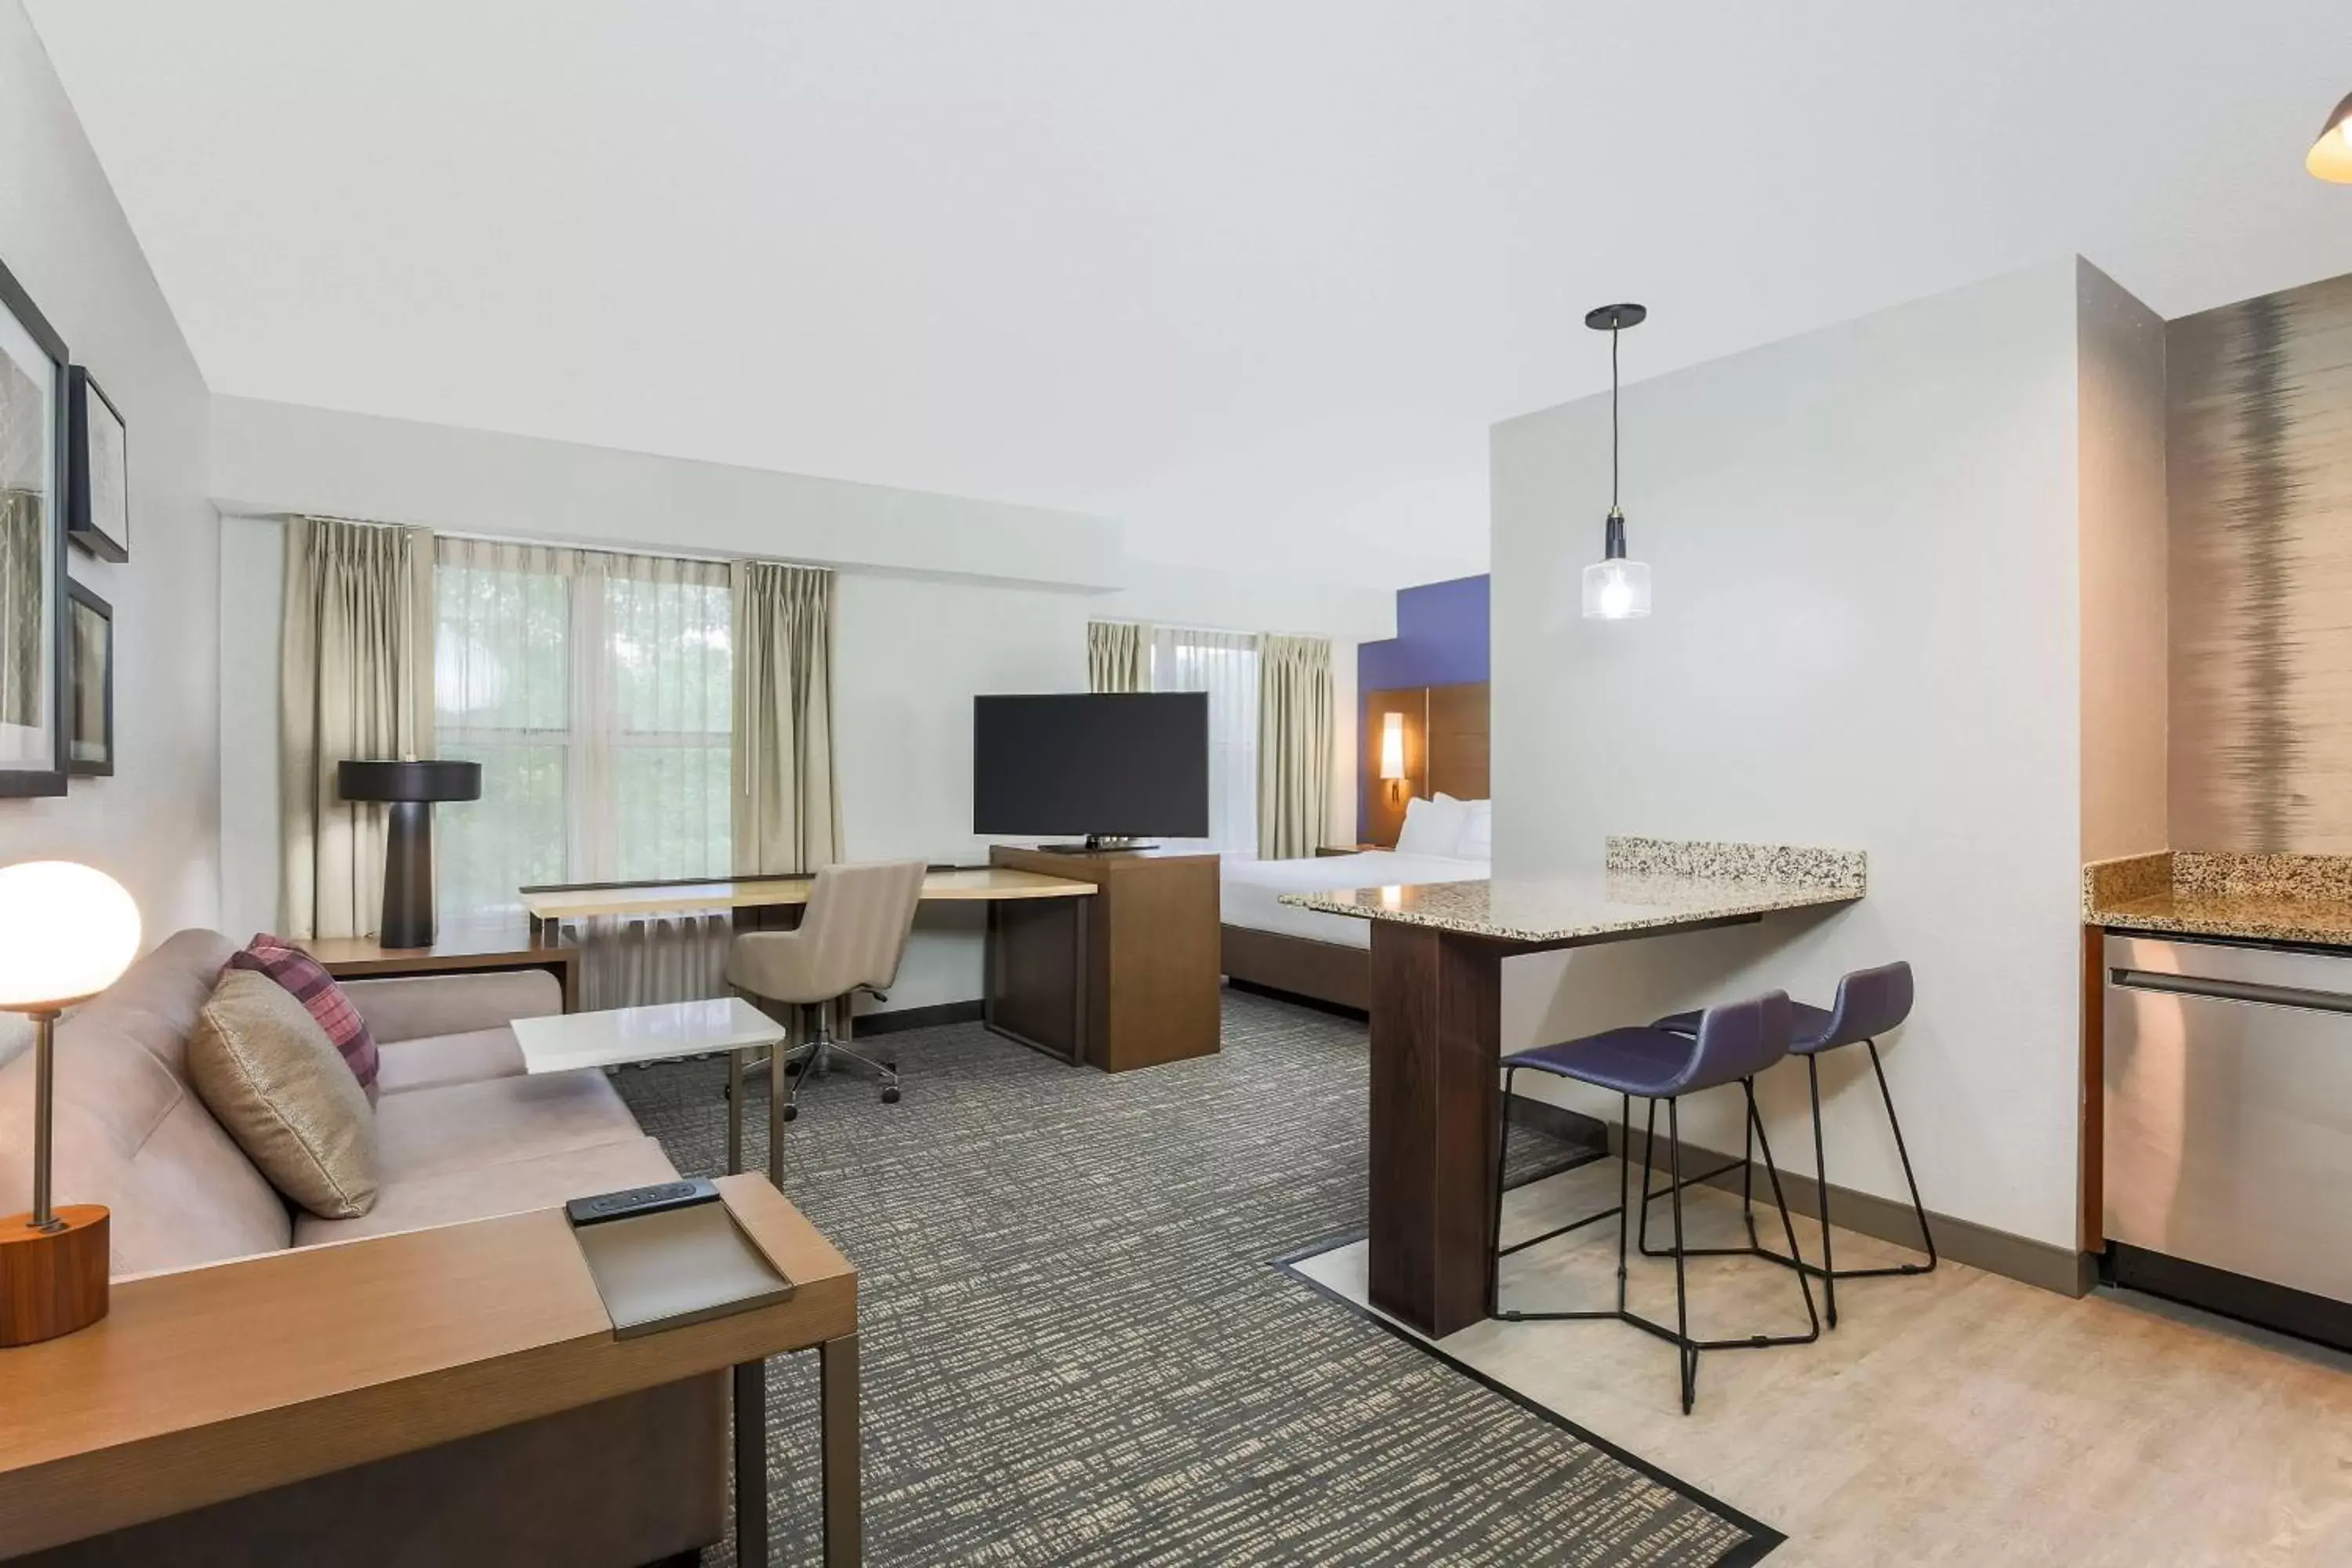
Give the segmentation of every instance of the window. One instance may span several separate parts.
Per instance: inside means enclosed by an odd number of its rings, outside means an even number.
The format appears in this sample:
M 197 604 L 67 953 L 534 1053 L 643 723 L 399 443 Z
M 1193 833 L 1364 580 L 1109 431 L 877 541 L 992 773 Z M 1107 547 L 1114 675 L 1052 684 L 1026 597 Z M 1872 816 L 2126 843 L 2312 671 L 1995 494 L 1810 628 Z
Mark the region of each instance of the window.
M 1157 691 L 1206 691 L 1209 696 L 1210 751 L 1210 832 L 1206 839 L 1185 841 L 1185 846 L 1239 858 L 1257 857 L 1257 750 L 1259 677 L 1256 640 L 1250 635 L 1162 627 L 1153 631 L 1150 665 L 1150 689 Z
M 439 754 L 483 764 L 482 800 L 445 809 L 436 826 L 441 840 L 439 911 L 446 921 L 515 912 L 518 888 L 539 883 L 725 876 L 730 868 L 731 603 L 725 566 L 718 563 L 445 538 L 436 542 L 436 742 Z

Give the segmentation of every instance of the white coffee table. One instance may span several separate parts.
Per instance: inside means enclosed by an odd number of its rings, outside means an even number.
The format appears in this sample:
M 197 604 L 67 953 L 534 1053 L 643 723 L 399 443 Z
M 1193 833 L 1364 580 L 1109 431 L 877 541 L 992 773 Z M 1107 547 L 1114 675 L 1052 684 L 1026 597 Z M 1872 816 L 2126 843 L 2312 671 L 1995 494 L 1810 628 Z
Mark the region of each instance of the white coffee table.
M 511 1025 L 530 1075 L 647 1063 L 721 1052 L 728 1054 L 729 1096 L 728 1171 L 735 1174 L 742 1170 L 743 1065 L 747 1052 L 770 1048 L 769 1096 L 770 1103 L 769 1175 L 781 1190 L 784 1086 L 780 1047 L 789 1039 L 788 1027 L 737 996 L 518 1019 Z

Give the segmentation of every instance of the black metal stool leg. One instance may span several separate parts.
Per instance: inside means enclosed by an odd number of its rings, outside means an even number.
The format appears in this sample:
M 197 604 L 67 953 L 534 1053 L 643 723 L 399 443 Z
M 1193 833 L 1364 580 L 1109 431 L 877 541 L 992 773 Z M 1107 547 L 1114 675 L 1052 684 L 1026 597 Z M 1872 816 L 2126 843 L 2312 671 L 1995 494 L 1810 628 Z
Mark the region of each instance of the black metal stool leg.
M 1517 1068 L 1507 1068 L 1497 1131 L 1492 1214 L 1488 1237 L 1489 1266 L 1486 1303 L 1486 1315 L 1491 1318 L 1497 1314 L 1499 1294 L 1500 1234 L 1507 1148 L 1509 1116 L 1508 1111 Z
M 1761 1152 L 1792 1257 L 1797 1256 L 1793 1224 L 1756 1103 L 1751 1082 L 1748 1091 L 1748 1117 Z M 1815 1310 L 1805 1268 L 1799 1268 L 1793 1270 L 1798 1277 L 1809 1316 L 1809 1333 L 1801 1339 L 1784 1339 L 1777 1342 L 1809 1342 L 1819 1338 L 1822 1327 L 1821 1320 Z
M 1806 1056 L 1816 1158 L 1817 1194 L 1823 1256 L 1821 1271 L 1824 1279 L 1827 1324 L 1833 1330 L 1837 1324 L 1835 1285 L 1836 1277 L 1832 1252 L 1832 1226 L 1829 1180 L 1826 1173 L 1823 1130 L 1819 1085 L 1817 1055 Z M 1801 1258 L 1796 1250 L 1792 1234 L 1790 1243 L 1791 1256 Z
M 1743 1173 L 1743 1211 L 1750 1241 L 1745 1247 L 1689 1248 L 1689 1257 L 1743 1256 L 1762 1252 L 1756 1239 L 1750 1205 L 1752 1179 L 1752 1136 L 1740 1162 L 1730 1163 L 1685 1179 L 1678 1184 L 1684 1186 L 1710 1182 L 1737 1169 Z M 1671 1255 L 1666 1250 L 1652 1247 L 1647 1241 L 1647 1216 L 1654 1197 L 1664 1194 L 1651 1192 L 1647 1175 L 1648 1163 L 1645 1151 L 1645 1173 L 1640 1245 L 1643 1257 L 1664 1258 Z M 1655 1105 L 1652 1104 L 1648 1138 L 1654 1138 Z
M 1647 1102 L 1644 1139 L 1644 1157 L 1642 1187 L 1643 1200 L 1637 1246 L 1644 1256 L 1660 1257 L 1664 1255 L 1652 1250 L 1647 1237 L 1647 1220 L 1654 1194 L 1650 1178 L 1653 1163 L 1656 1115 L 1656 1101 L 1653 1100 Z M 1626 1133 L 1630 1137 L 1630 1118 L 1626 1124 Z
M 1742 1201 L 1743 1219 L 1748 1238 L 1745 1246 L 1693 1247 L 1686 1250 L 1690 1257 L 1773 1256 L 1758 1241 L 1752 1212 L 1753 1133 L 1743 1122 L 1743 1135 L 1746 1142 L 1741 1159 L 1685 1179 L 1677 1184 L 1684 1186 L 1710 1182 L 1737 1169 L 1742 1173 Z M 1650 1192 L 1646 1160 L 1640 1250 L 1647 1258 L 1664 1258 L 1671 1255 L 1665 1250 L 1649 1246 L 1645 1227 L 1651 1202 L 1661 1194 Z M 1752 1098 L 1753 1080 L 1745 1079 L 1746 1092 Z M 1651 1113 L 1651 1136 L 1654 1137 L 1654 1102 Z
M 1685 1272 L 1685 1253 L 1682 1205 L 1681 1170 L 1677 1098 L 1667 1100 L 1670 1134 L 1670 1176 L 1674 1184 L 1670 1189 L 1674 1227 L 1678 1366 L 1680 1370 L 1682 1410 L 1686 1416 L 1694 1407 L 1697 1352 L 1689 1337 Z
M 1906 1264 L 1893 1271 L 1901 1274 L 1922 1274 L 1933 1271 L 1939 1259 L 1889 1089 L 1874 1037 L 1865 1042 L 1895 1138 L 1927 1258 L 1927 1265 Z
M 1628 1202 L 1629 1198 L 1630 1157 L 1621 1157 L 1618 1215 L 1620 1220 L 1617 1267 L 1617 1312 L 1622 1315 L 1626 1311 L 1628 1303 L 1628 1266 L 1627 1245 L 1629 1224 Z M 1622 1124 L 1630 1137 L 1630 1094 L 1621 1095 Z M 1644 1185 L 1646 1191 L 1646 1163 Z
M 1832 1266 L 1831 1218 L 1824 1163 L 1824 1134 L 1820 1108 L 1817 1058 L 1807 1057 L 1817 1168 L 1821 1180 L 1824 1259 L 1820 1264 L 1805 1259 L 1793 1245 L 1785 1255 L 1759 1242 L 1750 1248 L 1693 1249 L 1693 1256 L 1706 1256 L 1713 1252 L 1746 1252 L 1824 1280 L 1829 1327 L 1835 1328 L 1834 1282 L 1841 1280 L 1917 1276 L 1934 1271 L 1939 1259 L 1874 1039 L 1867 1041 L 1874 1073 L 1894 1133 L 1928 1261 L 1858 1268 L 1836 1268 Z M 1752 1143 L 1757 1131 L 1751 1128 L 1749 1135 Z

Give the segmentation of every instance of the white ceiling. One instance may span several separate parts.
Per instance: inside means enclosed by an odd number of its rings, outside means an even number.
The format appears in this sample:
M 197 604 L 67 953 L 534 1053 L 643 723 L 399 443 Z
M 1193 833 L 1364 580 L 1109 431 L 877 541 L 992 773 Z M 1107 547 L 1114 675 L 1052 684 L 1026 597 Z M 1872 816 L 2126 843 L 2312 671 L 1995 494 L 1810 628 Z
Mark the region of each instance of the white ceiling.
M 2352 268 L 2352 194 L 2302 173 L 2306 142 L 2352 79 L 2352 24 L 2339 2 L 2179 0 L 1804 0 L 1633 5 L 1426 0 L 26 0 L 208 380 L 217 391 L 1101 513 L 1128 521 L 1144 554 L 1389 584 L 1484 566 L 1486 425 L 1605 384 L 1604 345 L 1578 324 L 1588 305 L 1631 296 L 1655 313 L 1624 345 L 1630 377 L 1713 356 L 2074 249 L 2169 316 Z

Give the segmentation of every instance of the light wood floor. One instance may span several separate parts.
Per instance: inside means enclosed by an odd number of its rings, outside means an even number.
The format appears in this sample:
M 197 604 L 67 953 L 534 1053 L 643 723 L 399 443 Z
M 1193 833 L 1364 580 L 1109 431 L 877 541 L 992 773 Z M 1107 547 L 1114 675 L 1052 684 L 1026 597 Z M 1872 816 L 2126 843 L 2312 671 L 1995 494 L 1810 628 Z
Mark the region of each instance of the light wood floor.
M 1813 1345 L 1703 1354 L 1696 1414 L 1680 1415 L 1673 1347 L 1618 1322 L 1481 1323 L 1440 1342 L 1445 1352 L 1790 1537 L 1770 1565 L 1999 1564 L 2002 1567 L 2352 1564 L 2352 1359 L 2134 1297 L 2101 1293 L 2077 1301 L 1947 1262 L 1933 1276 L 1841 1283 L 1839 1328 Z M 1693 1331 L 1702 1337 L 1803 1331 L 1804 1312 L 1792 1271 L 1745 1258 L 1690 1261 Z M 1612 1305 L 1616 1225 L 1608 1220 L 1506 1259 L 1503 1303 L 1528 1310 Z M 1509 1241 L 1615 1202 L 1618 1165 L 1604 1160 L 1513 1192 L 1505 1209 Z M 1737 1195 L 1695 1187 L 1685 1196 L 1693 1246 L 1740 1240 Z M 1674 1321 L 1673 1266 L 1633 1257 L 1631 1305 L 1663 1322 Z M 1300 1270 L 1353 1300 L 1365 1299 L 1361 1243 L 1301 1263 Z M 1834 1240 L 1841 1267 L 1900 1261 L 1896 1248 L 1840 1231 Z M 1662 1198 L 1653 1212 L 1652 1244 L 1664 1246 L 1669 1213 Z M 1814 1254 L 1819 1233 L 1797 1219 L 1799 1240 Z M 1763 1206 L 1759 1227 L 1778 1229 L 1778 1214 Z

